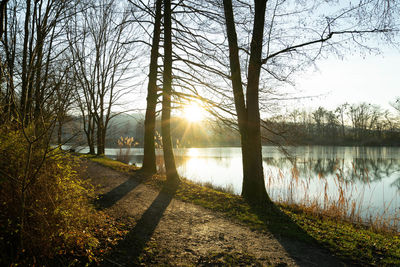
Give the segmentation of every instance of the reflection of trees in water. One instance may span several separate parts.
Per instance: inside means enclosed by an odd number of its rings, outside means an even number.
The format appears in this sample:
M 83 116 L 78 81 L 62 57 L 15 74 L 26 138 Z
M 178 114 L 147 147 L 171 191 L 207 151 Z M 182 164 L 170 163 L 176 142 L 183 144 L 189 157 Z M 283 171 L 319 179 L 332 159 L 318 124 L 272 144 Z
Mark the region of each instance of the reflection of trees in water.
M 398 188 L 396 189 L 400 191 L 400 175 L 395 181 L 390 184 L 390 186 L 395 187 L 396 187 Z
M 346 160 L 342 158 L 338 158 L 334 157 L 330 158 L 319 158 L 317 159 L 305 157 L 294 157 L 290 158 L 264 158 L 264 162 L 268 165 L 276 167 L 282 170 L 294 168 L 298 172 L 300 177 L 308 178 L 317 176 L 322 177 L 333 176 L 337 176 L 341 179 L 354 182 L 359 181 L 366 183 L 375 182 L 391 176 L 400 173 L 400 160 L 391 158 L 387 159 L 381 157 L 369 158 L 354 158 L 351 160 Z M 390 185 L 397 187 L 400 191 L 400 176 Z M 377 156 L 374 152 L 373 156 Z M 356 153 L 359 155 L 362 153 Z

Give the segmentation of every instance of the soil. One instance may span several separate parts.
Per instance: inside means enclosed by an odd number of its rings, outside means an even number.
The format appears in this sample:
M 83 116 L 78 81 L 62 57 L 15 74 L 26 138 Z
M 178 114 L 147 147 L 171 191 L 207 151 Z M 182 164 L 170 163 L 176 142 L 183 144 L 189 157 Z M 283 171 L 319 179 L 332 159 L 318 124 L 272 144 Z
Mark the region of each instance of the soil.
M 347 265 L 330 255 L 326 250 L 297 241 L 275 236 L 267 232 L 253 231 L 248 227 L 221 214 L 198 206 L 175 199 L 170 194 L 162 192 L 141 183 L 140 173 L 131 176 L 123 174 L 93 162 L 87 160 L 86 176 L 95 186 L 98 193 L 102 195 L 99 204 L 106 214 L 124 222 L 129 227 L 129 231 L 125 237 L 104 259 L 101 265 L 106 266 L 168 265 L 179 266 L 207 265 L 276 266 L 343 266 Z

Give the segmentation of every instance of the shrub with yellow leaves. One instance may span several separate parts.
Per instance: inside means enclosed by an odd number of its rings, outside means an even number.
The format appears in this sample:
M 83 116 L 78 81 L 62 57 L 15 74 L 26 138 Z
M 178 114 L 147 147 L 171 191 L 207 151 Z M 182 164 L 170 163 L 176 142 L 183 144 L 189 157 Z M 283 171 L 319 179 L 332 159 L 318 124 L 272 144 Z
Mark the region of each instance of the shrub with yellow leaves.
M 95 197 L 93 188 L 85 181 L 79 178 L 76 170 L 81 167 L 78 159 L 58 149 L 48 147 L 46 142 L 37 142 L 30 144 L 26 141 L 26 135 L 31 133 L 29 128 L 23 130 L 2 126 L 0 132 L 0 192 L 0 265 L 4 266 L 15 265 L 47 264 L 51 265 L 50 260 L 72 252 L 88 257 L 92 249 L 98 245 L 98 241 L 89 230 L 95 223 L 95 211 L 90 202 Z

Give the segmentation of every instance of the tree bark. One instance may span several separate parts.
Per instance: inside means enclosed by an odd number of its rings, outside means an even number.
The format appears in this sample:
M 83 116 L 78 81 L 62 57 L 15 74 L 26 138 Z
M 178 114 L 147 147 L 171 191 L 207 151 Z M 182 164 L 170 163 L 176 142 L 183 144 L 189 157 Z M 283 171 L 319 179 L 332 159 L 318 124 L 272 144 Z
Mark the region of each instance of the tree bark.
M 41 89 L 42 75 L 42 62 L 43 56 L 44 36 L 42 32 L 44 30 L 38 27 L 37 30 L 37 44 L 36 48 L 37 52 L 37 56 L 35 68 L 35 73 L 31 76 L 36 75 L 36 79 L 34 99 L 35 99 L 34 117 L 35 119 L 39 119 L 41 111 L 42 112 L 43 112 L 42 108 L 42 104 L 43 100 L 41 98 L 41 94 L 42 87 Z M 46 25 L 41 25 L 42 27 Z
M 27 66 L 28 56 L 28 51 L 29 29 L 29 25 L 31 6 L 31 1 L 29 0 L 25 2 L 27 5 L 26 9 L 24 27 L 24 39 L 23 43 L 22 60 L 22 70 L 21 77 L 22 81 L 21 90 L 20 107 L 21 121 L 25 121 L 26 111 L 27 113 L 26 106 L 27 102 L 28 82 L 28 73 L 27 75 L 28 70 Z
M 235 106 L 238 118 L 238 123 L 241 139 L 243 172 L 243 177 L 242 196 L 253 205 L 273 205 L 266 191 L 262 163 L 259 104 L 259 81 L 261 66 L 262 47 L 265 11 L 266 7 L 266 0 L 255 0 L 255 14 L 248 72 L 248 83 L 245 102 L 241 77 L 240 64 L 238 52 L 237 36 L 235 26 L 232 4 L 231 0 L 223 0 L 229 48 L 229 53 L 232 84 L 233 89 Z
M 162 16 L 161 12 L 162 4 L 162 0 L 156 0 L 156 7 L 154 27 L 151 54 L 149 76 L 146 113 L 144 125 L 145 129 L 144 138 L 144 151 L 143 164 L 142 171 L 151 174 L 157 173 L 156 165 L 155 146 L 154 138 L 155 134 L 156 113 L 157 95 L 157 67 L 159 44 L 160 40 L 160 36 L 161 28 L 160 30 Z
M 248 154 L 245 161 L 249 161 L 244 166 L 248 168 L 245 172 L 246 174 L 243 180 L 242 194 L 245 198 L 262 205 L 272 203 L 266 191 L 265 184 L 262 162 L 262 152 L 260 126 L 259 95 L 259 86 L 260 74 L 262 63 L 262 52 L 264 25 L 266 5 L 267 0 L 255 0 L 255 14 L 250 52 L 250 57 L 248 71 L 248 82 L 246 94 L 247 110 L 247 142 L 244 144 L 248 146 L 246 150 Z
M 94 137 L 94 126 L 93 115 L 88 114 L 88 128 L 86 133 L 89 149 L 89 154 L 93 155 L 95 154 Z
M 26 124 L 29 124 L 33 118 L 32 110 L 33 106 L 33 100 L 34 88 L 33 86 L 35 78 L 34 75 L 35 71 L 35 67 L 34 63 L 36 56 L 37 58 L 36 52 L 34 47 L 35 37 L 34 39 L 35 32 L 39 26 L 35 21 L 37 20 L 37 14 L 38 10 L 37 6 L 38 2 L 34 1 L 32 18 L 31 27 L 31 34 L 28 51 L 29 53 L 29 59 L 27 67 L 28 67 L 27 72 L 27 94 L 25 106 L 25 120 Z M 34 125 L 37 126 L 39 125 Z
M 104 124 L 102 121 L 98 121 L 97 124 L 97 155 L 104 155 L 105 153 L 105 136 L 106 132 Z
M 9 41 L 8 19 L 7 8 L 7 4 L 8 0 L 4 0 L 6 1 L 2 1 L 0 8 L 3 15 L 3 17 L 1 20 L 3 23 L 3 30 L 4 30 L 2 38 L 4 42 L 8 73 L 12 74 L 14 73 L 15 53 L 15 49 L 16 43 L 15 39 L 16 37 L 16 33 L 11 32 L 12 35 L 10 37 L 12 41 L 11 47 Z M 9 75 L 8 80 L 6 84 L 6 114 L 6 121 L 10 121 L 13 116 L 14 118 L 16 114 L 15 99 L 14 84 L 13 79 L 13 75 Z M 14 8 L 13 16 L 15 17 L 15 10 Z
M 6 31 L 7 24 L 6 17 L 7 4 L 8 0 L 3 0 L 1 1 L 0 2 L 0 39 L 4 38 L 3 37 L 3 35 Z
M 171 105 L 172 79 L 172 53 L 171 30 L 171 4 L 170 0 L 164 0 L 164 61 L 163 84 L 162 116 L 162 131 L 163 149 L 165 166 L 166 170 L 167 182 L 173 184 L 179 182 L 179 177 L 176 168 L 172 144 L 170 129 Z
M 57 135 L 57 142 L 60 146 L 62 143 L 62 124 L 59 120 L 58 122 Z

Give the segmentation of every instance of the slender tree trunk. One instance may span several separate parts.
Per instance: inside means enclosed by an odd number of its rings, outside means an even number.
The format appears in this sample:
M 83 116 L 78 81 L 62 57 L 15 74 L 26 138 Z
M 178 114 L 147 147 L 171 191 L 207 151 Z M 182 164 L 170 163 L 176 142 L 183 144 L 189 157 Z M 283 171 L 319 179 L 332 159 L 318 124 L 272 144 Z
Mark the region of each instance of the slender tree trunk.
M 93 155 L 95 154 L 94 139 L 94 126 L 93 119 L 91 115 L 88 115 L 88 124 L 87 131 L 85 128 L 85 133 L 87 138 L 87 142 L 89 147 L 89 154 Z
M 153 36 L 151 54 L 149 76 L 146 113 L 144 125 L 145 129 L 144 138 L 144 152 L 142 172 L 143 171 L 147 173 L 152 174 L 156 173 L 155 143 L 154 139 L 155 133 L 156 113 L 157 95 L 157 66 L 158 54 L 160 38 L 160 30 L 162 14 L 161 13 L 162 4 L 162 0 L 156 0 L 156 9 Z
M 4 1 L 4 0 L 0 2 L 0 40 L 2 40 L 5 47 L 7 65 L 10 65 L 9 54 L 7 26 L 7 0 Z M 7 122 L 11 117 L 11 98 L 12 100 L 11 92 L 12 94 L 11 89 L 9 78 L 7 76 L 7 71 L 1 69 L 1 74 L 0 80 L 3 81 L 5 75 L 6 85 L 5 103 L 6 105 L 2 111 L 3 113 L 4 111 L 4 118 Z M 9 66 L 6 67 L 10 70 L 12 68 Z M 9 75 L 10 77 L 13 75 Z
M 95 126 L 93 115 L 91 115 L 91 117 L 89 119 L 90 124 L 89 125 L 88 144 L 89 142 L 89 154 L 95 155 L 95 144 L 94 140 Z
M 87 116 L 87 122 L 86 120 L 85 113 L 82 113 L 83 129 L 86 136 L 87 144 L 89 147 L 89 154 L 93 155 L 95 154 L 94 141 L 94 130 L 93 115 L 90 114 L 90 110 L 89 113 Z
M 101 135 L 101 143 L 102 145 L 101 144 L 102 153 L 100 154 L 105 155 L 106 138 L 107 127 L 104 124 L 103 127 L 103 129 Z
M 163 149 L 165 166 L 166 170 L 167 180 L 170 183 L 175 183 L 179 181 L 179 177 L 176 168 L 172 144 L 170 129 L 171 105 L 172 79 L 172 54 L 171 31 L 171 4 L 170 0 L 164 0 L 164 62 L 163 85 L 162 115 L 162 131 Z
M 37 19 L 37 6 L 38 2 L 34 0 L 31 28 L 31 34 L 28 51 L 29 51 L 29 62 L 27 66 L 28 66 L 27 75 L 28 82 L 27 87 L 26 108 L 25 109 L 25 121 L 27 124 L 31 122 L 33 116 L 32 112 L 33 106 L 34 83 L 35 77 L 34 78 L 35 68 L 34 61 L 37 56 L 33 46 L 34 45 L 34 41 L 38 41 L 34 38 L 35 31 L 39 30 L 34 26 L 38 26 L 35 22 Z M 37 126 L 39 125 L 34 125 Z
M 104 155 L 105 153 L 105 129 L 104 125 L 102 121 L 99 121 L 97 125 L 97 155 Z
M 57 137 L 57 142 L 60 146 L 62 143 L 62 124 L 59 120 L 58 122 Z
M 238 118 L 238 122 L 241 139 L 242 152 L 243 174 L 242 196 L 254 205 L 271 205 L 272 203 L 266 191 L 262 163 L 262 159 L 259 106 L 259 80 L 261 67 L 262 45 L 263 38 L 264 18 L 266 6 L 266 0 L 255 0 L 255 16 L 251 46 L 249 67 L 248 72 L 248 84 L 245 103 L 241 78 L 240 67 L 240 63 L 238 53 L 237 37 L 236 33 L 231 0 L 223 0 L 230 54 L 229 52 L 232 84 L 234 95 L 235 106 Z
M 36 73 L 35 72 L 36 77 L 35 92 L 34 96 L 35 100 L 34 117 L 36 119 L 38 119 L 42 110 L 42 103 L 41 94 L 42 86 L 41 88 L 42 74 L 42 70 L 43 48 L 43 40 L 44 36 L 42 34 L 42 29 L 37 28 L 37 34 L 38 44 L 36 48 L 37 48 L 37 57 L 35 69 Z M 33 73 L 32 76 L 34 75 Z
M 23 43 L 22 60 L 22 72 L 21 76 L 22 80 L 21 90 L 20 107 L 21 120 L 24 120 L 26 115 L 26 109 L 28 82 L 28 73 L 27 75 L 28 70 L 27 66 L 28 56 L 28 52 L 29 30 L 29 25 L 31 6 L 31 1 L 29 0 L 25 2 L 27 5 L 26 9 L 24 27 L 24 39 Z
M 97 142 L 97 155 L 101 155 L 102 154 L 101 143 L 101 126 L 98 122 L 97 127 L 97 136 L 96 134 Z
M 0 1 L 0 39 L 4 38 L 3 37 L 3 33 L 6 32 L 7 22 L 6 18 L 7 14 L 6 15 L 7 8 L 7 4 L 8 0 L 4 0 Z

